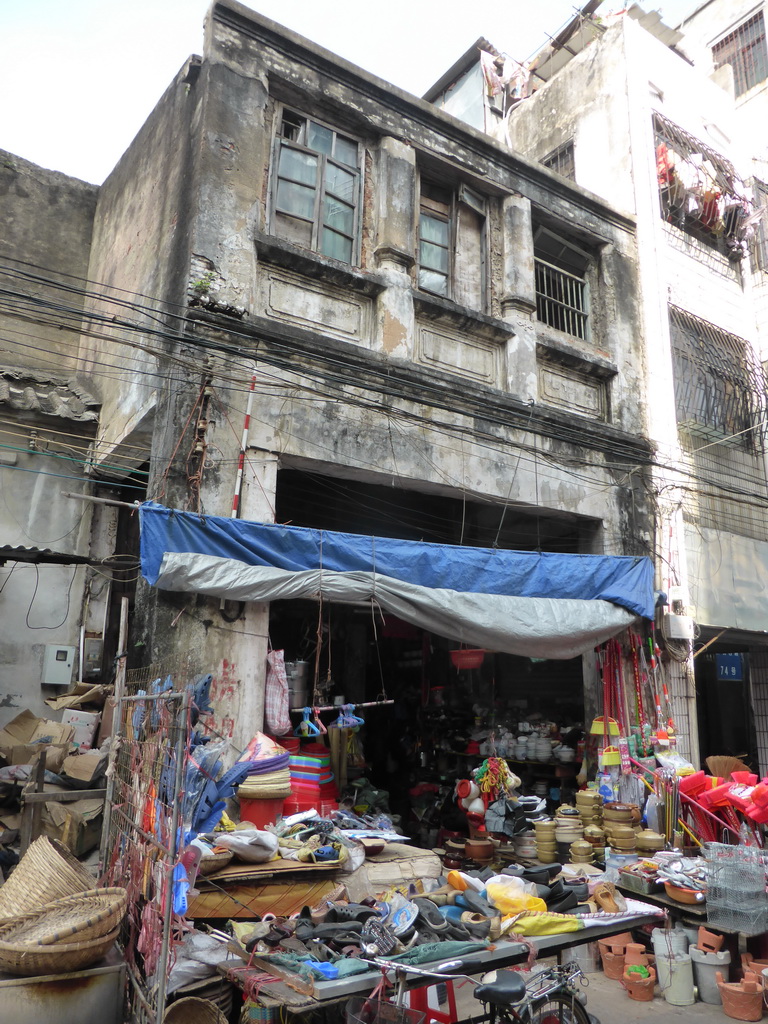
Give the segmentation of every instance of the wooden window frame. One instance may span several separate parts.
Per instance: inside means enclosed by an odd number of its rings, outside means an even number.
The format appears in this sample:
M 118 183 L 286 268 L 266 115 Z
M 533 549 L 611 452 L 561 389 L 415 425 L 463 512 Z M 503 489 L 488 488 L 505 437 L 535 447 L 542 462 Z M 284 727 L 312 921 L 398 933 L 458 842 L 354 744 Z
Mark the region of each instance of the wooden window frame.
M 426 175 L 420 179 L 419 195 L 416 272 L 419 290 L 456 302 L 457 284 L 457 266 L 460 256 L 458 248 L 461 208 L 465 207 L 482 219 L 480 238 L 481 259 L 479 268 L 480 280 L 480 312 L 486 312 L 488 298 L 487 261 L 488 216 L 488 198 L 464 183 L 447 183 Z M 422 264 L 421 246 L 423 241 L 421 227 L 424 215 L 449 225 L 447 249 L 448 255 L 445 292 L 439 292 L 423 285 L 421 277 L 422 268 L 436 274 L 441 272 Z M 445 193 L 445 200 L 433 198 L 436 192 Z M 433 196 L 427 194 L 431 189 Z
M 280 237 L 287 237 L 278 230 L 278 217 L 284 217 L 310 225 L 310 242 L 304 247 L 324 257 L 352 266 L 358 266 L 360 258 L 360 229 L 363 173 L 362 169 L 363 147 L 360 141 L 317 118 L 302 114 L 290 108 L 282 108 L 278 115 L 273 152 L 270 192 L 270 219 L 272 232 Z M 278 194 L 281 181 L 314 189 L 313 217 L 305 217 L 278 206 Z M 317 170 L 314 184 L 298 181 L 281 172 L 281 155 L 287 150 L 303 153 L 317 160 Z M 353 214 L 352 232 L 348 233 L 328 225 L 325 219 L 324 206 L 327 195 L 352 208 Z M 354 194 L 351 201 L 334 194 L 328 186 L 329 168 L 337 167 L 354 178 Z M 323 233 L 325 229 L 349 241 L 350 251 L 349 260 L 325 253 L 323 249 Z M 312 124 L 331 133 L 332 138 L 332 152 L 327 153 L 310 145 L 307 140 Z M 355 164 L 350 164 L 335 154 L 338 139 L 357 148 Z M 295 138 L 283 133 L 287 127 L 295 127 Z M 303 243 L 288 239 L 299 245 Z

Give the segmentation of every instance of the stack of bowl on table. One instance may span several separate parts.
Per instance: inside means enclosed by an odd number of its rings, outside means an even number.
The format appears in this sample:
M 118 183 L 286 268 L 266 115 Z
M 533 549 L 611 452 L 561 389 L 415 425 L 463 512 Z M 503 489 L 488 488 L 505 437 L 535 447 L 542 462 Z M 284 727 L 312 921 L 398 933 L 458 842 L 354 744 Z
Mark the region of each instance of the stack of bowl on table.
M 556 825 L 555 834 L 558 855 L 556 859 L 562 862 L 568 862 L 571 858 L 570 848 L 573 843 L 583 841 L 584 835 L 584 828 L 577 809 L 570 805 L 562 805 L 557 808 L 555 820 Z
M 603 809 L 603 826 L 608 844 L 613 852 L 624 855 L 636 852 L 636 830 L 634 824 L 634 815 L 632 805 L 615 802 L 608 802 Z
M 557 844 L 556 835 L 557 823 L 553 820 L 548 821 L 537 821 L 534 825 L 535 832 L 536 854 L 537 858 L 540 862 L 545 864 L 557 861 Z

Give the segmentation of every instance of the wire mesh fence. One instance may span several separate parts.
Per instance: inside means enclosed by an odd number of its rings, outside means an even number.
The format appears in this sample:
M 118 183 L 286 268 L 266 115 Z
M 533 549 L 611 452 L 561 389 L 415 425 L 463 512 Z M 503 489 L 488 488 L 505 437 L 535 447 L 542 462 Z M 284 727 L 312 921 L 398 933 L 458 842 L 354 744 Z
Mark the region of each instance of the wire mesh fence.
M 182 657 L 128 672 L 122 693 L 117 694 L 115 738 L 110 765 L 102 854 L 106 884 L 125 885 L 129 895 L 129 907 L 120 938 L 128 973 L 125 1020 L 135 1024 L 155 1024 L 162 1019 L 165 1007 L 167 974 L 173 961 L 174 929 L 174 871 L 178 858 L 180 842 L 182 782 L 190 735 L 191 692 L 199 669 L 189 657 Z

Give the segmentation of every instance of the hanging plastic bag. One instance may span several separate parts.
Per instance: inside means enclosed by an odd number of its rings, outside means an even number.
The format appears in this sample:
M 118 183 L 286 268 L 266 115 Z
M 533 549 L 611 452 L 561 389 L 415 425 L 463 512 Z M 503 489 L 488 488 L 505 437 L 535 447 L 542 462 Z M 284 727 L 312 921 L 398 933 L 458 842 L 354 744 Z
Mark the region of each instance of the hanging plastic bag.
M 291 732 L 291 723 L 289 711 L 289 691 L 285 666 L 283 650 L 270 650 L 267 655 L 268 666 L 267 670 L 265 692 L 265 722 L 268 730 L 276 736 L 283 736 Z

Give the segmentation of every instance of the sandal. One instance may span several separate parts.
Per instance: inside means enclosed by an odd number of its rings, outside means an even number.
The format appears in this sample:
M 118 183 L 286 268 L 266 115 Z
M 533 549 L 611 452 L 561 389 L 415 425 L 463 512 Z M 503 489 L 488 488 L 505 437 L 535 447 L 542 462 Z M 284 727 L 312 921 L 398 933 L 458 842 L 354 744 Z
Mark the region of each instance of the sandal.
M 377 955 L 386 957 L 394 950 L 397 944 L 397 940 L 391 930 L 380 918 L 375 917 L 367 920 L 364 925 L 361 934 L 367 950 L 371 952 L 371 946 Z
M 376 909 L 356 903 L 330 903 L 326 920 L 330 923 L 338 921 L 355 921 L 364 922 L 370 917 L 379 915 Z

